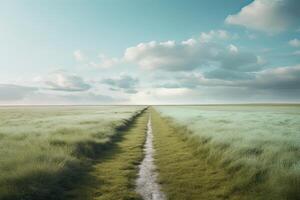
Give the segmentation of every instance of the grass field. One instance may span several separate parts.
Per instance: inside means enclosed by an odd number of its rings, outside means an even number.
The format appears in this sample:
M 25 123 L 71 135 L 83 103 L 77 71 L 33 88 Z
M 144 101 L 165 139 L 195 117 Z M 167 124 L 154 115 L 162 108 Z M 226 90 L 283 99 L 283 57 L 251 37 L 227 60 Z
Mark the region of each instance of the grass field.
M 144 155 L 143 148 L 149 116 L 151 113 L 154 148 L 154 161 L 162 191 L 171 200 L 225 199 L 244 200 L 259 200 L 289 200 L 300 199 L 300 105 L 215 105 L 213 106 L 154 106 L 144 110 L 145 106 L 66 106 L 0 107 L 0 200 L 53 200 L 70 199 L 87 200 L 142 199 L 137 193 L 135 184 L 138 174 L 138 167 Z
M 110 148 L 113 138 L 117 131 L 127 127 L 132 118 L 140 112 L 143 107 L 137 106 L 88 106 L 86 107 L 74 106 L 60 107 L 0 107 L 0 199 L 21 199 L 25 200 L 42 199 L 64 199 L 63 192 L 70 189 L 73 184 L 80 180 L 91 165 L 91 161 L 101 156 L 102 151 Z
M 190 188 L 199 184 L 195 180 L 197 176 L 203 176 L 204 182 L 212 187 L 211 190 L 221 195 L 212 199 L 222 198 L 253 199 L 300 199 L 300 160 L 300 106 L 294 105 L 247 105 L 243 106 L 159 106 L 155 107 L 162 115 L 169 119 L 163 122 L 164 124 L 168 123 L 173 126 L 172 133 L 177 135 L 181 139 L 168 147 L 159 143 L 165 143 L 172 140 L 167 138 L 156 141 L 157 148 L 168 148 L 163 151 L 177 152 L 174 150 L 181 147 L 179 141 L 183 140 L 185 144 L 189 144 L 188 150 L 181 151 L 190 151 L 189 155 L 194 155 L 184 162 L 177 162 L 175 169 L 170 168 L 165 161 L 168 157 L 162 153 L 157 155 L 158 163 L 158 167 L 162 169 L 166 168 L 165 173 L 169 172 L 169 177 L 161 172 L 161 180 L 167 192 L 173 197 L 180 196 L 178 191 Z M 193 167 L 194 173 L 190 173 L 180 179 L 170 178 L 170 173 L 175 170 L 184 172 L 187 167 L 189 162 L 195 162 L 192 164 L 198 167 Z M 207 166 L 202 174 L 197 172 L 197 169 L 201 170 L 201 165 Z M 177 184 L 185 180 L 190 180 L 190 184 Z M 186 155 L 181 155 L 179 153 L 177 157 L 179 161 L 181 156 L 184 161 Z M 215 175 L 204 172 L 209 171 L 209 167 L 211 171 L 216 170 Z M 176 198 L 179 199 L 189 199 L 187 198 Z M 221 182 L 223 186 L 218 185 Z

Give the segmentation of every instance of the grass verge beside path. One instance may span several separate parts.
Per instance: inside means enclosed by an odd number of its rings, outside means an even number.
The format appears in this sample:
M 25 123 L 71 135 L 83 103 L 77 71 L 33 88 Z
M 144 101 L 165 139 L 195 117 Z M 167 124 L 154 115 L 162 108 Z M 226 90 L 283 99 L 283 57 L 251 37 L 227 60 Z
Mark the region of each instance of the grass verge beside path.
M 91 170 L 77 188 L 69 193 L 69 199 L 86 200 L 94 199 L 99 200 L 129 200 L 140 199 L 139 195 L 136 194 L 135 189 L 135 182 L 138 171 L 138 165 L 143 157 L 143 146 L 145 141 L 148 116 L 148 111 L 146 111 L 135 119 L 132 125 L 130 125 L 128 129 L 124 130 L 119 134 L 120 136 L 114 144 L 103 154 L 99 160 L 96 160 Z
M 90 170 L 95 159 L 101 158 L 102 154 L 111 148 L 120 132 L 119 130 L 130 126 L 136 117 L 140 115 L 145 106 L 7 106 L 0 106 L 0 200 L 65 200 L 65 194 L 72 189 L 74 184 L 79 184 L 86 174 Z
M 245 195 L 232 192 L 231 181 L 231 177 L 227 174 L 225 170 L 219 169 L 209 164 L 197 154 L 197 146 L 190 141 L 187 141 L 187 137 L 179 130 L 171 126 L 167 119 L 163 118 L 153 109 L 151 109 L 152 125 L 154 138 L 155 158 L 155 163 L 156 163 L 159 175 L 159 181 L 162 187 L 162 189 L 170 200 L 180 200 L 219 199 L 248 199 Z

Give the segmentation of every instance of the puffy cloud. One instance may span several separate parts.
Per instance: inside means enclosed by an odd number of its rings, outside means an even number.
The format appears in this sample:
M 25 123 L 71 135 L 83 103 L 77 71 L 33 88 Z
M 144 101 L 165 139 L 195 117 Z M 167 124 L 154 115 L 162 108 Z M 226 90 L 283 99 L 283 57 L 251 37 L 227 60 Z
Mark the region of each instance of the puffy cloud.
M 289 41 L 289 45 L 293 47 L 300 47 L 300 40 L 295 38 L 296 39 L 293 39 Z
M 138 79 L 128 75 L 121 75 L 120 77 L 112 78 L 107 78 L 102 80 L 101 82 L 110 86 L 111 86 L 111 90 L 121 90 L 127 93 L 137 93 L 137 92 L 136 88 L 139 81 Z
M 228 32 L 229 31 L 223 30 L 212 30 L 208 32 L 202 32 L 200 35 L 200 41 L 205 42 L 209 42 L 213 40 L 224 40 L 236 38 L 239 36 L 237 35 L 233 35 Z
M 229 51 L 234 54 L 234 53 L 238 53 L 238 49 L 235 45 L 231 44 L 228 46 Z
M 79 91 L 85 91 L 91 88 L 90 84 L 89 84 L 82 79 L 81 77 L 74 74 L 70 74 L 64 71 L 60 70 L 49 74 L 49 75 L 43 78 L 39 78 L 41 79 L 39 80 L 45 84 L 47 89 L 54 90 L 70 92 Z
M 196 51 L 200 51 L 190 43 L 176 44 L 170 41 L 158 43 L 158 42 L 153 41 L 148 43 L 141 43 L 136 46 L 132 47 L 126 49 L 124 58 L 128 61 L 137 63 L 140 66 L 145 69 L 156 69 L 158 68 L 166 70 L 184 70 L 193 69 L 199 65 L 199 61 L 195 57 L 197 53 Z M 204 55 L 207 52 L 203 52 Z
M 299 19 L 300 17 L 300 0 L 255 0 L 248 5 L 242 8 L 240 12 L 236 14 L 228 16 L 225 21 L 227 24 L 240 25 L 248 28 L 265 32 L 270 33 L 274 33 L 283 31 L 289 28 L 294 26 L 296 30 L 300 23 Z
M 73 54 L 75 59 L 75 60 L 80 62 L 85 60 L 86 59 L 82 52 L 80 50 L 76 50 L 76 52 L 75 50 Z
M 195 39 L 191 38 L 190 39 L 180 42 L 184 45 L 192 46 L 196 44 L 197 42 Z
M 136 46 L 132 47 L 126 49 L 124 57 L 125 61 L 136 63 L 144 69 L 159 69 L 169 71 L 184 71 L 193 70 L 200 67 L 210 67 L 208 66 L 220 67 L 226 69 L 232 69 L 242 71 L 255 71 L 261 67 L 258 61 L 258 57 L 252 53 L 239 50 L 236 46 L 232 45 L 228 47 L 212 42 L 204 42 L 193 39 L 188 40 L 177 43 L 173 41 L 161 42 L 156 42 L 154 41 L 146 43 L 141 43 Z
M 29 96 L 34 93 L 38 89 L 34 87 L 30 87 L 18 85 L 10 84 L 0 84 L 0 102 L 4 102 L 3 101 L 7 102 L 12 101 L 21 100 Z

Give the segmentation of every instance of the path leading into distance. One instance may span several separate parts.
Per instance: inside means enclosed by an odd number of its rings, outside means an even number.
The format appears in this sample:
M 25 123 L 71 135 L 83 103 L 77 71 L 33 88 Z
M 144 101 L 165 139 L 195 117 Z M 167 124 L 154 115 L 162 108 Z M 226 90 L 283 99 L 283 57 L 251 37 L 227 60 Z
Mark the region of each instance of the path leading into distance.
M 144 152 L 145 156 L 142 162 L 139 167 L 139 175 L 136 183 L 137 185 L 136 191 L 142 196 L 144 200 L 164 200 L 166 199 L 163 193 L 161 192 L 159 184 L 157 182 L 157 177 L 158 175 L 156 171 L 156 167 L 154 163 L 154 159 L 153 157 L 154 153 L 153 142 L 152 125 L 151 120 L 151 115 L 149 115 L 149 117 L 147 127 L 147 132 L 146 141 L 144 147 Z

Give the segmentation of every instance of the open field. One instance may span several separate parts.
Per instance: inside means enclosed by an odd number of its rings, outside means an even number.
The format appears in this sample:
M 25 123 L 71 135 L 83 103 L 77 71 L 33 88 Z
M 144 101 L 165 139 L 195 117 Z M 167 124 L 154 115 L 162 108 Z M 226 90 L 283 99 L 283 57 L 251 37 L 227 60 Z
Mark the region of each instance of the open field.
M 156 147 L 162 150 L 157 149 L 157 165 L 161 170 L 160 177 L 166 192 L 170 194 L 173 199 L 190 199 L 188 198 L 180 198 L 184 192 L 201 190 L 200 188 L 210 187 L 205 194 L 209 195 L 212 190 L 214 197 L 204 196 L 197 196 L 213 199 L 231 198 L 244 199 L 300 199 L 300 175 L 300 106 L 294 105 L 255 105 L 237 106 L 158 106 L 154 108 L 169 119 L 160 120 L 162 124 L 169 123 L 173 129 L 164 132 L 171 132 L 172 137 L 177 134 L 177 140 L 171 145 L 166 145 L 174 140 L 157 134 Z M 190 173 L 186 172 L 186 176 L 170 176 L 172 172 L 184 173 L 188 166 L 193 166 Z M 167 160 L 168 156 L 163 154 L 168 151 L 173 153 L 173 160 Z M 202 176 L 202 186 L 196 181 L 198 176 Z M 183 145 L 182 153 L 177 150 Z M 172 161 L 177 165 L 172 167 Z M 196 170 L 203 170 L 203 174 Z M 189 146 L 184 146 L 181 141 Z M 185 154 L 183 152 L 190 152 Z
M 101 157 L 101 153 L 105 150 L 110 148 L 117 131 L 126 128 L 133 117 L 139 113 L 143 107 L 139 106 L 89 106 L 85 107 L 73 106 L 68 106 L 64 107 L 0 107 L 0 199 L 64 199 L 62 192 L 68 189 L 81 178 L 84 177 L 85 173 L 90 167 L 92 160 Z
M 0 200 L 11 200 L 75 199 L 82 200 L 142 199 L 141 193 L 147 186 L 146 196 L 161 192 L 159 200 L 235 199 L 240 200 L 256 199 L 289 200 L 299 199 L 300 177 L 299 165 L 300 151 L 300 105 L 216 105 L 212 106 L 154 106 L 147 109 L 143 106 L 68 106 L 40 107 L 0 107 Z M 149 177 L 154 180 L 143 182 L 152 184 L 141 185 L 142 189 L 137 186 L 139 174 L 144 173 L 148 173 L 142 178 Z

